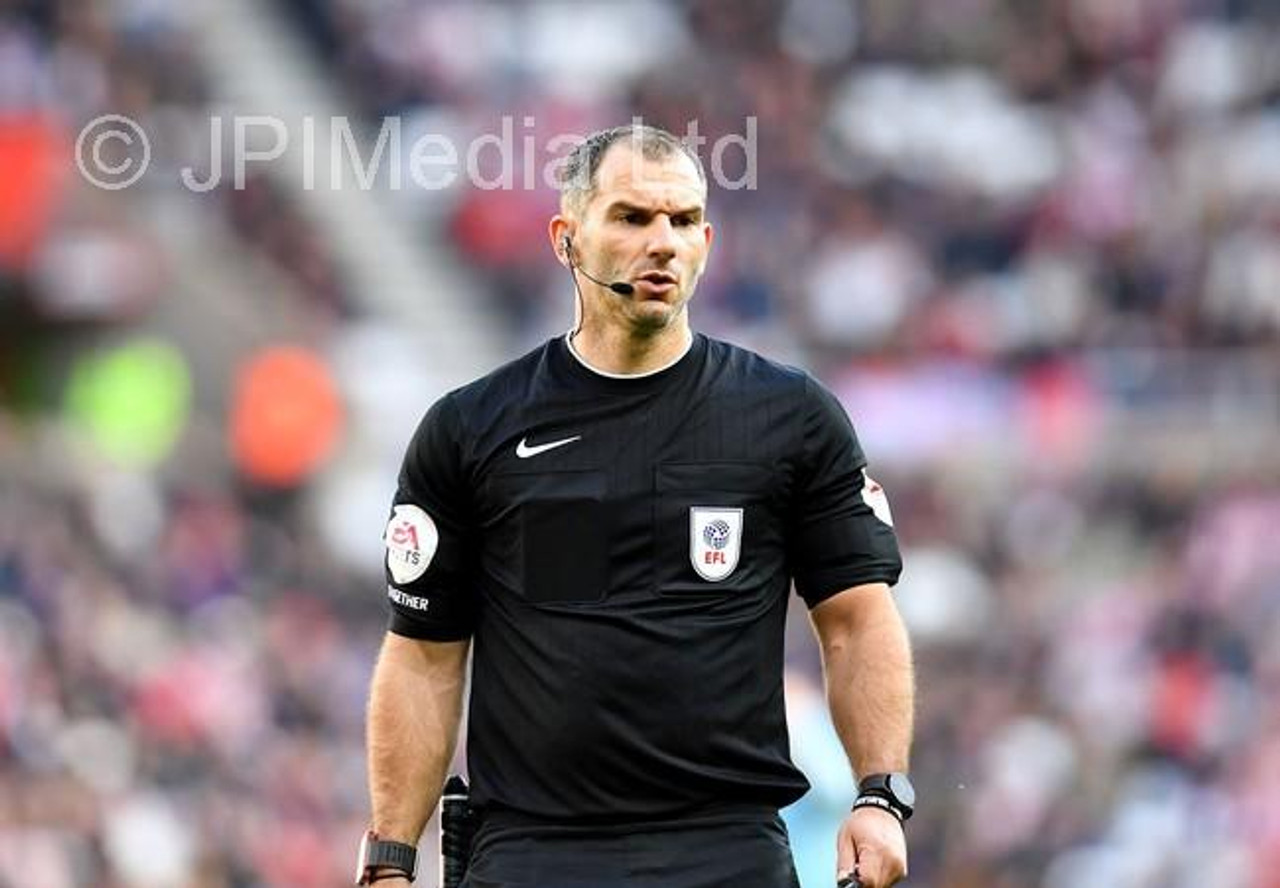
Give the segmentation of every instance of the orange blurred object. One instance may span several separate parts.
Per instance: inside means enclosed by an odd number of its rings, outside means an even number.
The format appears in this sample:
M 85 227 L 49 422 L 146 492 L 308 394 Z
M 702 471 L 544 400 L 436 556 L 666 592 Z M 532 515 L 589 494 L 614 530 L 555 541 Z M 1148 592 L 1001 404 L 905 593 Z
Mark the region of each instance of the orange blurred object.
M 238 375 L 231 410 L 230 434 L 233 457 L 241 471 L 254 481 L 277 487 L 295 486 L 308 478 L 326 459 L 341 432 L 343 413 L 336 387 L 326 366 L 316 355 L 300 347 L 280 346 L 262 350 L 245 362 Z
M 0 116 L 0 266 L 24 268 L 44 237 L 55 208 L 61 199 L 71 152 L 62 131 L 47 119 L 39 116 Z

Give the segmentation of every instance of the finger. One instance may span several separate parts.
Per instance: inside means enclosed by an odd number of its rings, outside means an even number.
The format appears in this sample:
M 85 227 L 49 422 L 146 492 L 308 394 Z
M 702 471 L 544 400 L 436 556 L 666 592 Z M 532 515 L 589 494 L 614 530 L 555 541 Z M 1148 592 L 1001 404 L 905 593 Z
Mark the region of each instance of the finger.
M 837 837 L 837 852 L 836 871 L 838 880 L 849 878 L 854 875 L 858 860 L 856 847 L 852 837 L 843 829 Z
M 889 861 L 882 859 L 872 864 L 860 863 L 856 871 L 861 881 L 861 888 L 891 888 L 906 877 L 906 873 Z
M 854 871 L 861 888 L 885 888 L 886 884 L 883 861 L 882 857 L 868 848 L 862 848 L 859 852 L 857 865 Z

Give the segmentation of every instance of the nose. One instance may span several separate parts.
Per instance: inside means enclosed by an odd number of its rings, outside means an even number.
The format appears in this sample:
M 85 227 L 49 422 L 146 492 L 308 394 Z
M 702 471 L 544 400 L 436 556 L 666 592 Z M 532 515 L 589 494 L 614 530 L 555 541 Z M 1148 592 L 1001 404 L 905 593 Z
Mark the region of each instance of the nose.
M 647 254 L 650 258 L 668 261 L 675 256 L 677 243 L 676 233 L 669 219 L 666 215 L 660 213 L 655 215 L 649 227 L 648 237 Z

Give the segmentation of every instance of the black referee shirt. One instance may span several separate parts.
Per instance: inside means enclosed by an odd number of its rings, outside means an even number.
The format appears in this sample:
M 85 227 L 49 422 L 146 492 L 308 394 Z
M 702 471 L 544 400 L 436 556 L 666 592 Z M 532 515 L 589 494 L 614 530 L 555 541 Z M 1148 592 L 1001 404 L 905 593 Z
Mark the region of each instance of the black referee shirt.
M 783 701 L 783 631 L 791 581 L 810 607 L 854 584 L 896 581 L 902 566 L 883 493 L 866 475 L 865 460 L 849 421 L 836 399 L 809 375 L 697 333 L 689 351 L 672 366 L 647 376 L 618 378 L 596 373 L 577 360 L 563 336 L 443 398 L 430 408 L 408 448 L 386 534 L 391 631 L 414 639 L 474 639 L 468 754 L 474 801 L 564 822 L 651 819 L 722 801 L 787 805 L 809 786 L 790 760 Z

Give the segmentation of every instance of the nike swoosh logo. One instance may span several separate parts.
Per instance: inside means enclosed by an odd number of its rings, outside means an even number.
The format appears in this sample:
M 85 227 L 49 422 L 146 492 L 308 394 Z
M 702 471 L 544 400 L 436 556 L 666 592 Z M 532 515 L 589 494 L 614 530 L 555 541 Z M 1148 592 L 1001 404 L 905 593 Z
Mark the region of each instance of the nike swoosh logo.
M 517 457 L 521 459 L 526 459 L 556 448 L 572 443 L 581 439 L 581 435 L 533 446 L 529 446 L 526 439 L 522 439 L 518 444 L 516 450 Z

